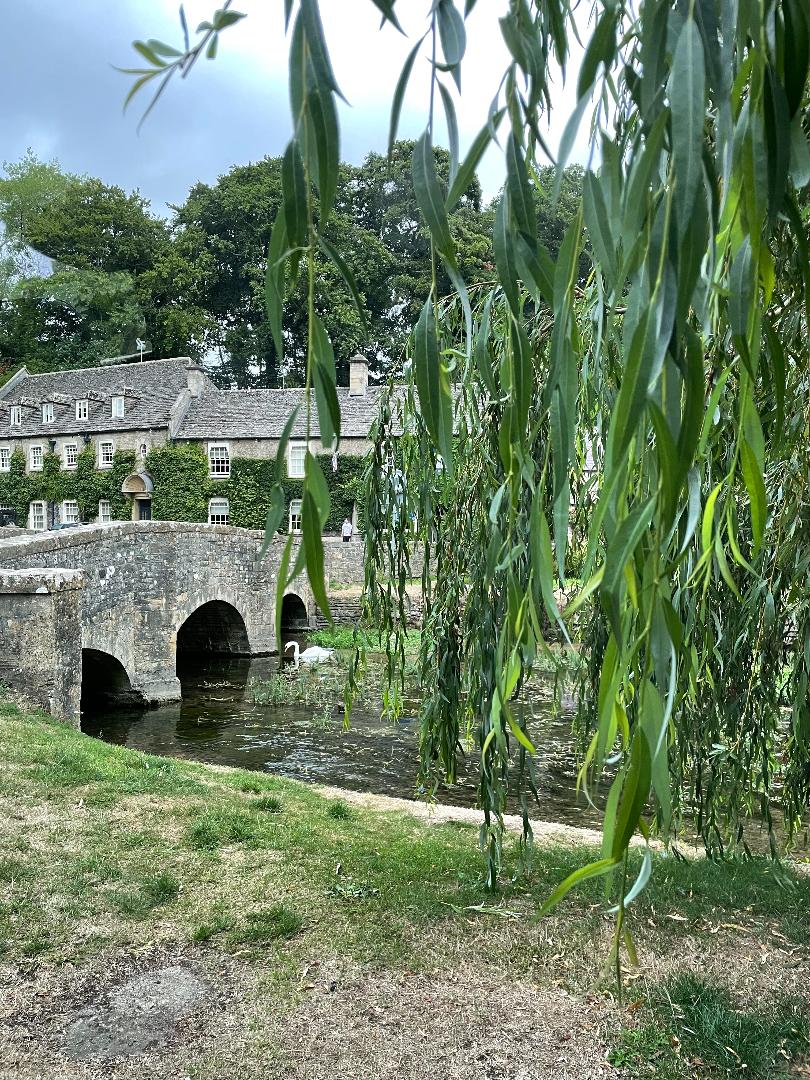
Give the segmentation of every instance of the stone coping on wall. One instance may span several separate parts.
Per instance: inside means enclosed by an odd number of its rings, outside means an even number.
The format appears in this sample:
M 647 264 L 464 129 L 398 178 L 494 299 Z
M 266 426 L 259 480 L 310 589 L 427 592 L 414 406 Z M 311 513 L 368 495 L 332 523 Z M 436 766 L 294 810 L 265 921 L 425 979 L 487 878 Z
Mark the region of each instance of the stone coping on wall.
M 4 555 L 27 551 L 47 552 L 108 538 L 112 535 L 126 537 L 141 534 L 193 534 L 226 536 L 236 534 L 248 535 L 263 541 L 265 531 L 193 522 L 161 521 L 137 521 L 75 526 L 68 529 L 31 533 L 10 537 L 0 538 L 0 564 Z M 324 544 L 342 544 L 342 538 L 338 535 L 323 535 Z M 280 533 L 273 542 L 282 543 L 287 538 Z M 360 540 L 353 540 L 350 545 L 355 548 L 360 546 Z
M 0 594 L 49 594 L 82 589 L 85 583 L 85 576 L 82 570 L 62 568 L 44 569 L 0 570 Z

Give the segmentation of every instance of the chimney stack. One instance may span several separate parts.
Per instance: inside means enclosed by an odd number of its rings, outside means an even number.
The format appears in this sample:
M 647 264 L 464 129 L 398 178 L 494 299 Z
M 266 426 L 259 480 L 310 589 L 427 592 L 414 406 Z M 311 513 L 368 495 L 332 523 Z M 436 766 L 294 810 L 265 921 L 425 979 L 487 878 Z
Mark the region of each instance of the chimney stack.
M 350 361 L 349 388 L 349 396 L 365 396 L 368 388 L 368 363 L 362 355 L 356 354 Z
M 187 387 L 192 397 L 198 397 L 202 395 L 205 389 L 206 379 L 204 368 L 190 360 L 186 368 L 187 376 Z

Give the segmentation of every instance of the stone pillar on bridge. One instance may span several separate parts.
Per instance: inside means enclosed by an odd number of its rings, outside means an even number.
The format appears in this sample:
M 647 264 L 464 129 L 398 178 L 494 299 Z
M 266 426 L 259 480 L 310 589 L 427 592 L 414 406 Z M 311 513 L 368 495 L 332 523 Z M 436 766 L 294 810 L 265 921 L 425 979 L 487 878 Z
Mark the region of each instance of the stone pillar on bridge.
M 85 576 L 80 569 L 43 569 L 0 570 L 0 682 L 21 693 L 36 706 L 43 709 L 56 719 L 79 726 L 80 713 L 82 654 L 82 631 L 81 602 Z

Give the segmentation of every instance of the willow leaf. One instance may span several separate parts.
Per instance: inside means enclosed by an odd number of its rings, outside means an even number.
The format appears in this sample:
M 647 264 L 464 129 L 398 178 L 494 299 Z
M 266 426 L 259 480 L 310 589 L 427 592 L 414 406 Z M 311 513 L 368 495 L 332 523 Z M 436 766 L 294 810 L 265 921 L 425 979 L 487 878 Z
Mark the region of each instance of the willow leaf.
M 454 209 L 474 179 L 478 165 L 493 139 L 493 131 L 497 129 L 505 111 L 501 109 L 494 114 L 491 123 L 487 123 L 480 131 L 473 141 L 465 157 L 459 166 L 454 179 L 451 183 L 445 205 L 448 213 Z
M 621 641 L 620 592 L 624 578 L 625 567 L 631 558 L 641 538 L 648 528 L 656 498 L 654 494 L 629 513 L 621 523 L 608 543 L 601 589 L 601 596 L 617 640 Z
M 332 618 L 325 586 L 323 545 L 321 532 L 322 526 L 322 508 L 316 504 L 311 487 L 305 486 L 302 499 L 302 543 L 308 579 L 315 599 L 324 617 L 331 624 Z
M 309 218 L 308 214 L 306 184 L 303 163 L 297 140 L 292 139 L 286 148 L 282 162 L 282 177 L 283 205 L 288 243 L 292 247 L 301 247 L 306 244 Z
M 702 150 L 705 119 L 705 69 L 703 45 L 694 18 L 687 17 L 677 41 L 669 83 L 673 154 L 676 175 L 675 194 L 678 227 L 681 234 L 686 232 L 702 173 Z
M 412 175 L 416 200 L 430 231 L 431 236 L 436 248 L 448 262 L 455 265 L 455 253 L 443 197 L 436 173 L 434 151 L 429 133 L 425 131 L 415 145 L 412 160 Z
M 767 497 L 761 469 L 757 456 L 747 439 L 743 438 L 741 445 L 741 461 L 745 486 L 749 496 L 752 529 L 754 542 L 754 554 L 758 551 L 762 545 L 767 517 Z
M 452 187 L 459 165 L 459 139 L 458 124 L 454 105 L 448 89 L 443 83 L 438 83 L 446 120 L 450 161 L 449 170 L 449 183 Z
M 566 877 L 552 892 L 539 910 L 539 917 L 549 914 L 566 895 L 573 888 L 587 881 L 610 872 L 619 865 L 619 860 L 615 858 L 608 858 L 599 860 L 581 867 Z
M 392 101 L 388 143 L 388 155 L 390 159 L 397 134 L 404 97 L 416 57 L 424 39 L 424 34 L 413 48 L 406 59 L 397 82 Z

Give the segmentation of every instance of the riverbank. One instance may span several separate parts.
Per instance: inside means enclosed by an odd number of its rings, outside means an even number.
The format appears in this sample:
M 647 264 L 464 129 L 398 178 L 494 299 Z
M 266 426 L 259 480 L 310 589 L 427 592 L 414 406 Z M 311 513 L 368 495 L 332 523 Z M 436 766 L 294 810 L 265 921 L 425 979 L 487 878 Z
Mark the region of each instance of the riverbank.
M 624 1004 L 619 1007 L 604 973 L 612 926 L 598 882 L 570 896 L 552 917 L 536 921 L 536 907 L 562 877 L 589 857 L 588 845 L 551 837 L 536 846 L 530 877 L 519 874 L 517 838 L 506 837 L 503 886 L 494 896 L 483 889 L 475 823 L 453 820 L 438 825 L 271 776 L 149 756 L 101 743 L 2 700 L 0 707 L 0 883 L 0 1077 L 192 1078 L 196 1080 L 371 1077 L 491 1080 L 566 1077 L 730 1075 L 739 1054 L 749 1077 L 774 1075 L 775 1064 L 792 1056 L 795 1070 L 810 1048 L 810 880 L 759 860 L 720 866 L 656 858 L 653 879 L 632 920 L 640 966 L 627 969 Z

